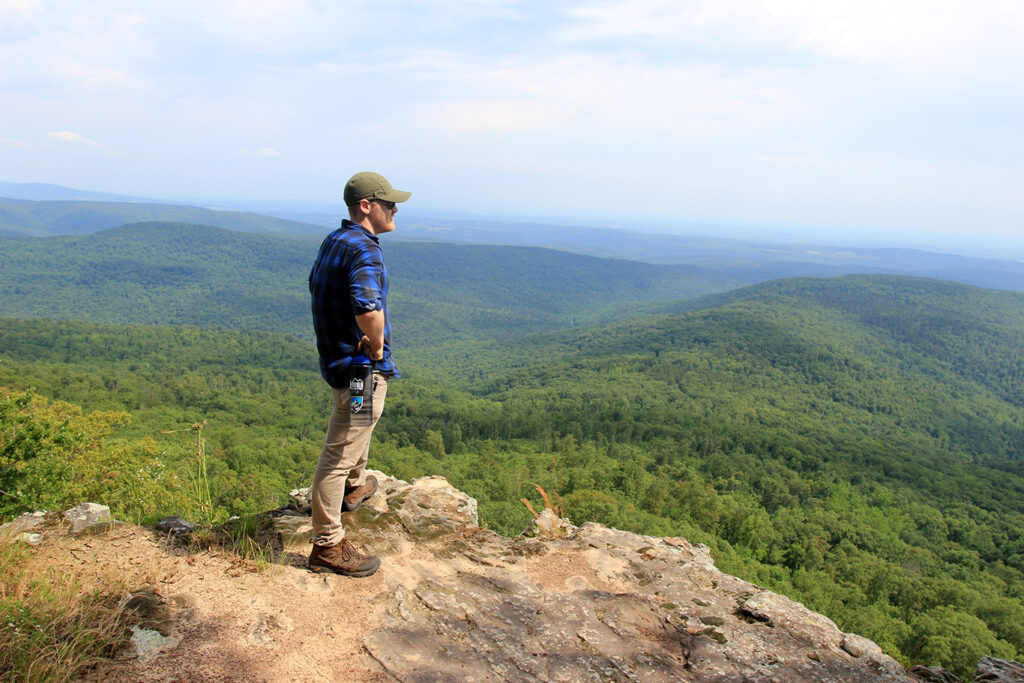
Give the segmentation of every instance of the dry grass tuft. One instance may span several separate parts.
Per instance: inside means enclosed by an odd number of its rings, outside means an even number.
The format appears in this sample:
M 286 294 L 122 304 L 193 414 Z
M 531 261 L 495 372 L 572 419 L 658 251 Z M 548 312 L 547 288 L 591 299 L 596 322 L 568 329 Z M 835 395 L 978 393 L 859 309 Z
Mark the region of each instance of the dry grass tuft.
M 545 509 L 540 514 L 536 511 L 528 499 L 521 497 L 521 501 L 533 515 L 538 527 L 539 532 L 541 536 L 556 538 L 562 536 L 565 531 L 563 524 L 564 518 L 561 498 L 557 493 L 553 494 L 558 500 L 558 504 L 554 504 L 548 494 L 539 484 L 531 484 L 537 489 L 545 505 Z M 549 515 L 543 515 L 545 511 Z
M 277 533 L 272 530 L 269 520 L 257 515 L 249 517 L 233 519 L 216 527 L 199 529 L 188 536 L 188 547 L 191 552 L 214 552 L 228 559 L 238 570 L 256 573 L 265 573 L 272 572 L 283 566 L 284 558 L 283 546 Z
M 22 543 L 3 539 L 0 543 L 0 680 L 49 681 L 79 680 L 88 672 L 113 656 L 129 637 L 128 629 L 134 617 L 118 605 L 127 589 L 129 577 L 118 577 L 106 572 L 85 576 L 69 571 L 61 565 L 51 563 L 46 555 Z

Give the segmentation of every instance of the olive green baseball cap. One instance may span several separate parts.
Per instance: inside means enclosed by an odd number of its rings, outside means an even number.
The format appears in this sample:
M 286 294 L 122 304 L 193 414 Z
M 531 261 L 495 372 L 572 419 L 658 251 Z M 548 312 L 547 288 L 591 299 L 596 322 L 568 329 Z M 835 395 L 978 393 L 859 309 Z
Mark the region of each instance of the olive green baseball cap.
M 360 172 L 352 176 L 347 182 L 344 189 L 344 200 L 346 205 L 350 206 L 362 199 L 378 199 L 397 203 L 407 201 L 411 196 L 411 192 L 396 190 L 386 178 L 379 174 L 371 172 Z

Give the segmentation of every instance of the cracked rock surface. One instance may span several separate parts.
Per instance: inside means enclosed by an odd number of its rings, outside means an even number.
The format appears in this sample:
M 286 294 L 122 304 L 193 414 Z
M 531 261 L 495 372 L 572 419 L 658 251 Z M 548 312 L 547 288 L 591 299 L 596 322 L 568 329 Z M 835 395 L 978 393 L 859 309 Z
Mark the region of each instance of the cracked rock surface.
M 900 666 L 866 639 L 842 633 L 830 620 L 790 600 L 717 571 L 705 547 L 691 545 L 683 539 L 658 539 L 626 533 L 587 523 L 565 539 L 542 541 L 503 538 L 483 531 L 464 539 L 438 538 L 436 542 L 454 553 L 439 571 L 423 571 L 416 579 L 376 598 L 384 608 L 379 626 L 363 638 L 367 651 L 394 678 L 404 681 L 470 680 L 559 681 L 910 681 Z
M 382 558 L 379 572 L 362 579 L 308 572 L 308 519 L 300 494 L 290 507 L 268 514 L 267 528 L 280 539 L 280 562 L 260 571 L 248 571 L 229 555 L 188 550 L 167 541 L 167 534 L 136 528 L 115 528 L 106 535 L 72 539 L 71 563 L 100 570 L 100 562 L 145 563 L 148 574 L 159 576 L 157 594 L 163 601 L 186 600 L 188 618 L 151 626 L 163 638 L 153 656 L 122 661 L 108 675 L 123 681 L 237 680 L 466 681 L 670 681 L 833 683 L 913 680 L 870 640 L 840 631 L 832 621 L 787 598 L 718 571 L 706 547 L 678 538 L 649 538 L 589 523 L 558 538 L 503 537 L 478 526 L 475 502 L 439 477 L 406 483 L 376 472 L 380 490 L 358 510 L 343 514 L 349 540 Z

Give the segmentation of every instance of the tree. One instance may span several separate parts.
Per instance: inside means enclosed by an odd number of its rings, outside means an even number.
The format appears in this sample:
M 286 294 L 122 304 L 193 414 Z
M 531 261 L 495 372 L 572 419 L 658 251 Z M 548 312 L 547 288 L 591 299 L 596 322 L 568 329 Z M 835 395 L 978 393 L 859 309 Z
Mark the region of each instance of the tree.
M 902 649 L 913 663 L 941 666 L 966 679 L 972 676 L 978 661 L 985 655 L 1001 658 L 1014 658 L 1017 650 L 1010 644 L 997 638 L 980 619 L 947 606 L 938 606 L 918 616 L 911 621 L 911 636 Z

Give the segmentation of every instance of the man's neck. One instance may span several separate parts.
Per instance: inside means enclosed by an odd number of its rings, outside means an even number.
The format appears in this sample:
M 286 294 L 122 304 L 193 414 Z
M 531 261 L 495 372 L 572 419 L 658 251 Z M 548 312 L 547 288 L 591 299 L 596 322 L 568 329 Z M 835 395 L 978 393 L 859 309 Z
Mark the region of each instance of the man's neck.
M 347 219 L 349 223 L 360 226 L 370 234 L 376 237 L 377 235 L 372 226 L 369 220 L 359 221 L 355 220 L 350 217 Z

